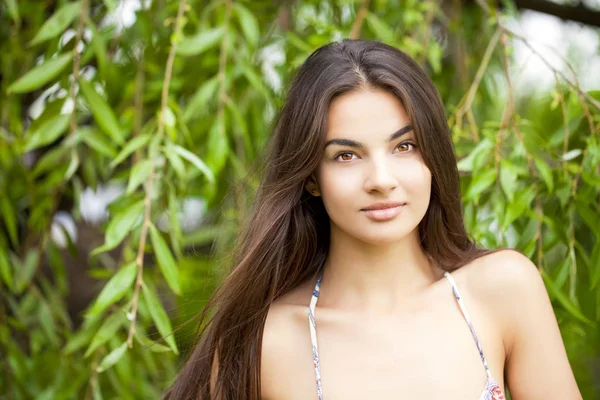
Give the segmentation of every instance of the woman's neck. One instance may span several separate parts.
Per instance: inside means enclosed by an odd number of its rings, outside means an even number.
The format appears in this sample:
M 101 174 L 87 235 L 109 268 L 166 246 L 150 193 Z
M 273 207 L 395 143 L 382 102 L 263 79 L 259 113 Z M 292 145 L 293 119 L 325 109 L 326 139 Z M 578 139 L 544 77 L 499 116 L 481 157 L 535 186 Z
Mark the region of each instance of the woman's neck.
M 320 305 L 334 308 L 359 310 L 371 313 L 388 313 L 441 278 L 443 273 L 426 254 L 419 243 L 418 228 L 398 242 L 375 245 L 362 242 L 338 230 L 332 229 L 329 252 L 324 268 L 321 289 L 325 295 L 320 297 Z

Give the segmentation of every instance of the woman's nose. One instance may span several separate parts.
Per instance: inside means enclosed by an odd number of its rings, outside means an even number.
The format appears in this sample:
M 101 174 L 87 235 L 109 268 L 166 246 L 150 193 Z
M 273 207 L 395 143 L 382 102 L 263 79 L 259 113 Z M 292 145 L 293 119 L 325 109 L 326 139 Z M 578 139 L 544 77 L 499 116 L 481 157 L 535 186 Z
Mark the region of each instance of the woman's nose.
M 367 192 L 372 192 L 376 191 L 382 193 L 388 193 L 397 187 L 398 183 L 392 163 L 383 157 L 380 159 L 374 160 L 370 163 L 365 182 L 364 187 Z

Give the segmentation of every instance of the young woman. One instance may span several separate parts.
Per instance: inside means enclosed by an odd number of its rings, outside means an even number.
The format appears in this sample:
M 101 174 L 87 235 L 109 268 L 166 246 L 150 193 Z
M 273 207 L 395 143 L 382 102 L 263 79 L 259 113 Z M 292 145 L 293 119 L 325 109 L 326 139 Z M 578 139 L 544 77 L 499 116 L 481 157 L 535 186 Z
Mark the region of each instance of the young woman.
M 581 399 L 544 284 L 535 266 L 522 254 L 511 249 L 479 250 L 466 233 L 462 217 L 459 177 L 443 106 L 431 81 L 411 58 L 394 48 L 375 41 L 347 40 L 317 49 L 301 67 L 292 84 L 276 124 L 264 165 L 263 177 L 247 227 L 241 234 L 231 273 L 216 292 L 209 305 L 210 318 L 205 324 L 198 345 L 165 398 L 172 399 L 280 400 L 331 399 L 415 399 L 502 400 L 507 385 L 513 400 Z

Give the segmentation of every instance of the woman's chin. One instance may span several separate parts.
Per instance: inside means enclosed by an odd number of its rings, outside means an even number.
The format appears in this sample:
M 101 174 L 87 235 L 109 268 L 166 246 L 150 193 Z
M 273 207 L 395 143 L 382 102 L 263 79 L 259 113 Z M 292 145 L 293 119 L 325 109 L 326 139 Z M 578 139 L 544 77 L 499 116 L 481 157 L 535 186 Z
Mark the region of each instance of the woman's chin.
M 384 246 L 388 245 L 395 244 L 403 240 L 407 237 L 407 232 L 402 228 L 389 231 L 385 229 L 371 230 L 373 229 L 365 230 L 356 233 L 354 237 L 359 241 L 370 245 L 379 246 Z
M 405 237 L 396 235 L 394 236 L 383 236 L 369 237 L 362 239 L 362 241 L 370 245 L 377 246 L 387 246 L 398 243 L 399 242 Z
M 410 226 L 413 224 L 407 224 L 408 221 L 388 221 L 383 223 L 367 222 L 361 220 L 351 224 L 338 225 L 331 221 L 331 239 L 346 241 L 345 237 L 351 241 L 377 246 L 384 246 L 398 243 L 404 240 L 411 234 L 418 234 L 416 230 L 417 226 Z

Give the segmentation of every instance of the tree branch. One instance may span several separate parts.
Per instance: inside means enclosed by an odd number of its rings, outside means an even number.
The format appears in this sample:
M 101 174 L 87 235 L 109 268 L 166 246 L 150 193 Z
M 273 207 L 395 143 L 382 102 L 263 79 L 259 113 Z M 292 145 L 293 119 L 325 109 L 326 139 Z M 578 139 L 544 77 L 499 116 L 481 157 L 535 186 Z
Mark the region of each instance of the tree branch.
M 144 202 L 145 206 L 144 215 L 136 261 L 137 266 L 138 266 L 131 311 L 129 318 L 131 322 L 127 342 L 130 349 L 133 345 L 133 337 L 135 333 L 135 325 L 136 321 L 140 290 L 143 283 L 143 268 L 144 250 L 150 225 L 152 188 L 155 177 L 154 163 L 151 163 L 151 168 L 149 176 L 144 186 L 145 194 Z M 157 134 L 161 136 L 164 132 L 164 120 L 167 107 L 169 87 L 172 76 L 175 56 L 178 40 L 173 40 L 167 61 L 161 97 L 161 111 L 159 115 Z M 174 37 L 179 37 L 182 31 L 183 17 L 186 7 L 186 0 L 180 0 L 174 28 L 175 33 Z
M 83 0 L 81 6 L 80 16 L 73 49 L 73 80 L 71 83 L 69 93 L 69 97 L 73 103 L 73 108 L 70 119 L 70 134 L 74 134 L 77 129 L 76 112 L 76 89 L 79 78 L 80 70 L 80 58 L 79 48 L 82 38 L 84 26 L 86 23 L 88 8 L 88 0 Z
M 496 14 L 497 25 L 502 31 L 511 37 L 519 40 L 527 47 L 552 71 L 563 79 L 568 85 L 570 87 L 575 90 L 582 99 L 584 98 L 597 109 L 600 110 L 600 102 L 581 89 L 575 74 L 574 75 L 574 82 L 567 78 L 564 73 L 552 66 L 552 64 L 536 50 L 526 38 L 518 34 L 504 25 L 500 20 L 499 16 Z M 489 6 L 485 0 L 475 0 L 487 14 L 492 14 Z M 567 60 L 556 52 L 553 52 L 561 57 L 571 72 L 574 72 L 573 68 Z
M 360 39 L 360 31 L 365 18 L 368 14 L 369 0 L 364 0 L 361 4 L 360 8 L 353 22 L 349 36 L 350 39 Z
M 232 8 L 232 0 L 227 0 L 225 6 L 225 13 L 224 22 L 225 32 L 221 43 L 218 74 L 218 81 L 219 85 L 218 94 L 218 110 L 219 132 L 220 135 L 225 135 L 225 132 L 223 128 L 223 117 L 226 100 L 225 82 L 229 40 L 229 26 Z
M 582 23 L 588 25 L 600 27 L 600 11 L 596 11 L 585 6 L 583 2 L 579 2 L 576 6 L 572 6 L 541 0 L 515 0 L 515 5 L 520 9 L 526 9 L 536 11 L 557 17 L 561 19 Z

